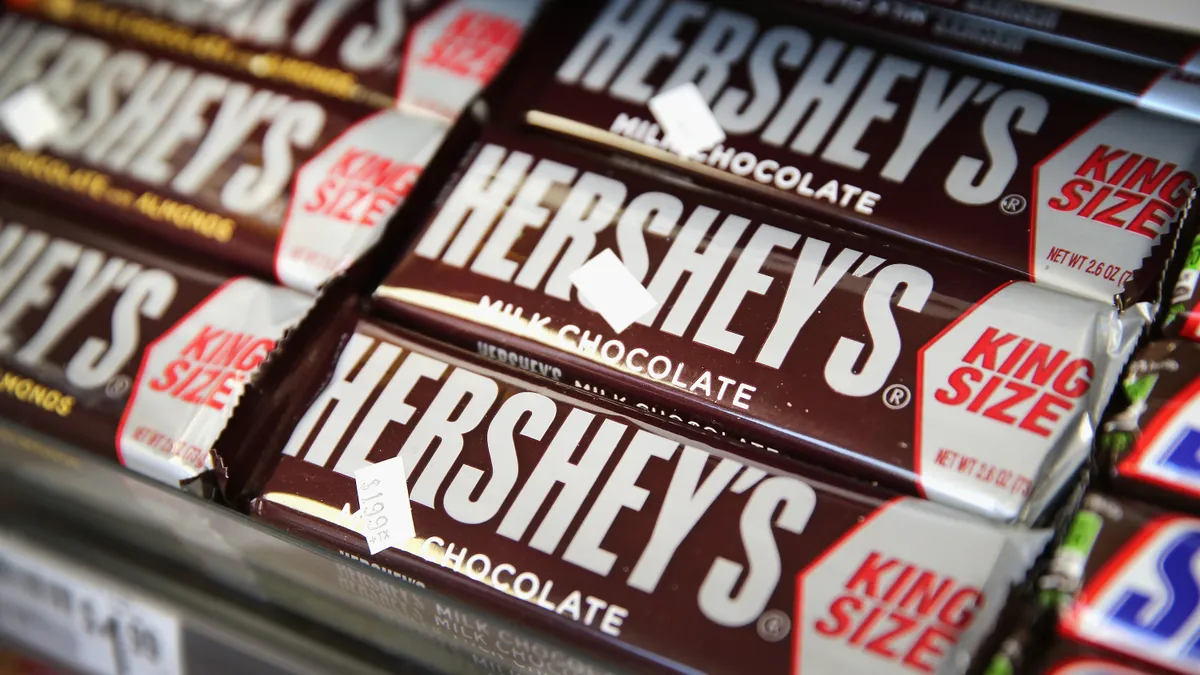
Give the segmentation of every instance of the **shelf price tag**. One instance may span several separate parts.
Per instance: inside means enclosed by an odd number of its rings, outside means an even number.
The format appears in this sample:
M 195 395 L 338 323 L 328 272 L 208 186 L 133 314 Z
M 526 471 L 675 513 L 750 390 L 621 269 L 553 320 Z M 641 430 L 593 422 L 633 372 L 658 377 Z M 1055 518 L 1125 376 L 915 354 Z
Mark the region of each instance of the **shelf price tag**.
M 182 673 L 179 620 L 171 611 L 111 584 L 80 567 L 66 563 L 8 535 L 0 534 L 0 632 L 82 672 L 100 675 L 175 675 Z
M 365 465 L 355 471 L 360 521 L 358 530 L 367 540 L 369 551 L 372 556 L 388 548 L 399 548 L 416 534 L 411 509 L 404 465 L 399 455 L 378 463 Z

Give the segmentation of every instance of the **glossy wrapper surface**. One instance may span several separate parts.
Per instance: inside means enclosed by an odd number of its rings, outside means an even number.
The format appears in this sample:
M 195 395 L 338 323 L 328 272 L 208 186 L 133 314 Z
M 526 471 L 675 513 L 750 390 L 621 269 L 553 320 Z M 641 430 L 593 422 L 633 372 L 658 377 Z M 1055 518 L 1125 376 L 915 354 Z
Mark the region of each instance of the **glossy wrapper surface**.
M 1106 302 L 1123 289 L 1136 300 L 1156 282 L 1166 253 L 1153 245 L 1172 227 L 1195 181 L 1200 135 L 1193 125 L 1093 96 L 989 72 L 892 45 L 885 47 L 806 19 L 802 7 L 784 3 L 740 4 L 642 0 L 598 0 L 552 6 L 531 34 L 494 104 L 511 123 L 523 123 L 683 169 L 699 180 L 778 204 L 793 213 L 813 213 L 865 231 L 885 231 L 997 266 L 1024 278 Z M 693 82 L 727 137 L 718 146 L 685 159 L 674 153 L 647 104 L 652 96 Z
M 516 614 L 559 635 L 611 649 L 634 665 L 716 672 L 930 671 L 956 645 L 968 650 L 991 627 L 1011 584 L 1020 581 L 1050 533 L 998 527 L 925 502 L 891 497 L 887 492 L 816 471 L 796 473 L 679 439 L 620 414 L 617 407 L 596 397 L 567 398 L 565 389 L 479 367 L 367 321 L 349 339 L 328 386 L 297 428 L 252 512 L 262 519 L 427 585 L 436 586 Z M 366 542 L 398 523 L 379 521 L 378 497 L 359 472 L 398 460 L 403 464 L 415 536 L 372 556 Z
M 1164 66 L 1195 72 L 1197 68 L 1196 54 L 1200 47 L 1200 39 L 1188 34 L 1167 29 L 1124 21 L 1092 13 L 1078 12 L 1021 0 L 926 0 L 931 4 L 948 7 L 963 12 L 1038 31 L 1079 51 L 1117 55 L 1136 62 L 1152 62 Z
M 1022 651 L 1018 656 L 1021 665 L 1019 669 L 1015 668 L 1014 659 L 999 657 L 990 664 L 985 675 L 1012 675 L 1016 673 L 1031 675 L 1176 675 L 1177 671 L 1166 669 L 1108 652 L 1102 649 L 1052 636 L 1050 645 L 1041 649 Z
M 930 255 L 918 247 L 855 234 L 634 170 L 543 138 L 487 131 L 432 209 L 413 224 L 422 231 L 375 295 L 381 311 L 447 341 L 502 363 L 610 397 L 660 416 L 664 423 L 706 430 L 728 441 L 769 449 L 1000 519 L 1036 516 L 1086 457 L 1098 416 L 1141 325 L 1135 313 L 1008 278 L 1000 272 Z M 606 248 L 615 251 L 625 270 L 646 288 L 657 306 L 620 333 L 580 299 L 570 279 L 577 269 Z
M 1051 574 L 1059 580 L 1058 640 L 1075 646 L 1057 648 L 1060 653 L 1076 652 L 1096 662 L 1109 659 L 1118 664 L 1130 664 L 1134 672 L 1196 673 L 1199 658 L 1194 647 L 1200 623 L 1195 560 L 1200 553 L 1200 519 L 1159 509 L 1137 501 L 1092 494 L 1085 499 L 1051 565 Z M 1071 669 L 1053 672 L 1076 673 Z
M 374 0 L 363 2 L 321 0 L 305 3 L 281 2 L 250 2 L 225 5 L 187 0 L 121 0 L 115 1 L 77 0 L 67 3 L 37 0 L 20 4 L 21 9 L 59 23 L 199 62 L 210 67 L 284 85 L 370 108 L 412 107 L 453 119 L 476 91 L 490 80 L 506 61 L 541 2 L 537 0 Z

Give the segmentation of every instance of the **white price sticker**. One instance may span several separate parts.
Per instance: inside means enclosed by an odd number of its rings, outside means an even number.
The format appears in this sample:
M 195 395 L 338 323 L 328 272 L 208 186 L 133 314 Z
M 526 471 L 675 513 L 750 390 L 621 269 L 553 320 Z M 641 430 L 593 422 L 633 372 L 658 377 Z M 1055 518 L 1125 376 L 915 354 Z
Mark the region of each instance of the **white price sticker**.
M 0 534 L 0 633 L 34 648 L 82 672 L 100 675 L 176 675 L 182 672 L 179 621 L 169 610 L 126 592 L 83 569 L 56 559 L 17 539 Z
M 370 554 L 375 554 L 388 548 L 400 548 L 416 535 L 411 510 L 404 466 L 401 457 L 397 456 L 381 462 L 366 465 L 356 470 L 355 475 L 359 505 L 359 532 L 366 538 Z
M 610 326 L 619 335 L 637 320 L 657 306 L 656 301 L 611 249 L 606 249 L 572 272 L 570 279 L 580 295 Z

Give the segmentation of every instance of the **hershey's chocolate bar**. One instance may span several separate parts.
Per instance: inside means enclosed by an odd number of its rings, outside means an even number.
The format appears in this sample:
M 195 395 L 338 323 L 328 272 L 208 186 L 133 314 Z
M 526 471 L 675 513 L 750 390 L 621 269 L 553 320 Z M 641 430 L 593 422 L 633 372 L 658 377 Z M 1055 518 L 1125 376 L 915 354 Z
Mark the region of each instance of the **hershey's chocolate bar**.
M 308 101 L 262 85 L 192 68 L 179 62 L 17 15 L 0 15 L 0 100 L 27 86 L 38 86 L 58 109 L 66 125 L 41 151 L 20 149 L 0 128 L 0 179 L 60 197 L 115 223 L 125 223 L 198 253 L 214 255 L 304 290 L 314 290 L 371 246 L 438 146 L 448 127 L 445 121 L 390 111 L 373 111 L 319 97 Z
M 444 340 L 516 367 L 612 397 L 678 422 L 758 445 L 997 518 L 1035 517 L 1088 454 L 1094 423 L 1136 339 L 1141 319 L 1101 303 L 1047 289 L 912 246 L 858 235 L 653 175 L 621 169 L 581 150 L 493 129 L 486 132 L 431 212 L 420 216 L 421 233 L 375 295 L 381 310 Z M 605 248 L 616 252 L 628 275 L 646 287 L 656 306 L 624 331 L 616 330 L 575 295 L 572 276 Z
M 1001 528 L 928 503 L 890 497 L 886 491 L 809 469 L 802 476 L 676 438 L 618 413 L 619 407 L 596 397 L 564 399 L 564 390 L 476 366 L 378 324 L 363 321 L 347 342 L 330 382 L 294 432 L 252 513 L 272 523 L 476 602 L 484 603 L 565 636 L 608 647 L 638 664 L 691 672 L 932 672 L 955 647 L 969 651 L 1003 606 L 1010 585 L 1021 580 L 1050 533 Z M 408 493 L 387 492 L 388 509 L 404 507 L 416 534 L 370 556 L 365 540 L 401 523 L 381 520 L 373 487 L 359 471 L 401 461 Z
M 1042 583 L 1052 582 L 1059 597 L 1058 633 L 1062 639 L 1091 647 L 1116 657 L 1119 662 L 1130 659 L 1149 665 L 1143 672 L 1196 673 L 1200 668 L 1200 653 L 1196 648 L 1200 619 L 1200 565 L 1200 518 L 1162 511 L 1133 501 L 1111 498 L 1094 493 L 1088 496 L 1051 564 L 1051 577 Z
M 1075 49 L 1108 55 L 1115 55 L 1136 62 L 1152 62 L 1162 66 L 1200 72 L 1200 62 L 1196 58 L 1200 48 L 1200 39 L 1195 35 L 1104 16 L 1096 13 L 1075 11 L 1022 0 L 922 0 L 927 3 L 949 7 L 959 11 L 1039 31 L 1049 39 L 1056 40 Z
M 208 65 L 377 108 L 415 107 L 453 119 L 506 62 L 541 0 L 317 0 L 299 3 L 294 0 L 246 1 L 223 5 L 192 0 L 75 0 L 65 3 L 54 0 L 35 0 L 20 4 L 22 9 L 40 14 L 53 21 L 199 61 Z
M 1099 444 L 1103 463 L 1110 473 L 1116 492 L 1127 492 L 1158 504 L 1185 508 L 1191 511 L 1200 510 L 1200 344 L 1182 340 L 1163 340 L 1151 343 L 1139 351 L 1129 363 L 1122 388 L 1129 405 L 1105 422 Z
M 965 66 L 894 45 L 884 48 L 807 20 L 801 8 L 761 2 L 749 14 L 743 4 L 722 1 L 584 0 L 550 7 L 529 37 L 495 103 L 507 118 L 673 165 L 723 189 L 741 189 L 754 198 L 778 201 L 789 211 L 814 213 L 874 232 L 885 231 L 997 265 L 1040 283 L 1096 299 L 1109 299 L 1124 288 L 1139 299 L 1164 262 L 1155 256 L 1151 272 L 1128 286 L 1163 233 L 1170 230 L 1196 181 L 1200 129 L 1184 121 L 1139 110 L 1100 98 Z M 647 103 L 657 94 L 694 82 L 727 138 L 714 148 L 685 159 L 672 151 Z
M 118 457 L 128 467 L 170 484 L 193 477 L 210 466 L 209 452 L 248 380 L 286 330 L 298 323 L 313 303 L 307 296 L 245 277 L 230 277 L 105 237 L 71 222 L 69 214 L 3 188 L 0 192 L 0 413 L 21 423 L 100 454 Z
M 868 32 L 871 37 L 971 65 L 1041 80 L 1051 85 L 1077 89 L 1127 104 L 1192 121 L 1200 121 L 1200 76 L 1178 70 L 1174 67 L 1130 61 L 1105 53 L 1085 54 L 1039 31 L 937 5 L 904 0 L 790 0 L 802 6 L 807 15 L 837 22 L 845 29 Z

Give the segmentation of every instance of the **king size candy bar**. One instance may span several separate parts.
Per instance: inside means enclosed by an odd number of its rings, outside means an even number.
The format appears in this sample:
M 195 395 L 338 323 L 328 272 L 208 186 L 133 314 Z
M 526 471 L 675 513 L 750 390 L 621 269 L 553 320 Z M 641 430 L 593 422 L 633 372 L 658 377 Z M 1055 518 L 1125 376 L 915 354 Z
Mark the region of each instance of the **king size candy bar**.
M 847 2 L 843 0 L 791 0 L 792 4 L 802 5 L 806 15 L 839 23 L 843 29 L 865 32 L 885 43 L 898 42 L 909 48 L 970 65 L 1044 81 L 1051 85 L 1078 89 L 1131 105 L 1195 122 L 1200 120 L 1200 79 L 1197 74 L 1180 71 L 1173 67 L 1127 60 L 1107 53 L 1081 54 L 1077 49 L 1035 29 L 1009 24 L 953 8 L 904 0 L 872 0 Z
M 683 440 L 619 414 L 616 405 L 597 397 L 563 398 L 565 389 L 479 367 L 372 322 L 361 322 L 347 342 L 329 383 L 296 429 L 252 510 L 256 516 L 301 536 L 400 573 L 407 578 L 489 606 L 573 640 L 607 647 L 640 669 L 722 673 L 933 672 L 953 649 L 969 649 L 990 627 L 1013 583 L 1020 582 L 1050 533 L 999 527 L 922 501 L 892 498 L 889 493 L 830 474 L 809 471 L 801 475 Z
M 449 122 L 431 117 L 365 109 L 322 97 L 304 99 L 267 85 L 194 69 L 179 62 L 16 15 L 0 15 L 0 100 L 36 86 L 56 108 L 63 125 L 42 150 L 20 147 L 0 128 L 0 179 L 68 201 L 113 223 L 130 226 L 199 254 L 230 260 L 247 269 L 310 292 L 347 267 L 377 241 L 390 214 L 398 208 L 445 135 Z
M 196 476 L 211 466 L 209 452 L 248 381 L 286 331 L 298 323 L 313 303 L 309 296 L 244 277 L 229 277 L 108 238 L 71 222 L 73 215 L 5 189 L 0 190 L 0 414 L 79 446 L 116 458 L 132 469 L 171 484 Z
M 1092 494 L 1086 499 L 1052 564 L 1053 580 L 1061 594 L 1058 625 L 1059 638 L 1107 655 L 1119 663 L 1144 663 L 1146 667 L 1135 666 L 1133 672 L 1192 674 L 1200 670 L 1200 595 L 1200 518 L 1162 511 L 1136 502 Z
M 437 204 L 415 224 L 424 227 L 375 295 L 381 310 L 444 340 L 516 367 L 597 392 L 687 425 L 826 465 L 996 518 L 1034 517 L 1087 455 L 1098 415 L 1143 322 L 1134 312 L 1117 313 L 1110 305 L 1062 293 L 902 244 L 857 235 L 713 192 L 597 161 L 594 155 L 549 140 L 487 130 Z M 654 306 L 625 329 L 601 318 L 607 309 L 630 302 L 628 294 L 593 303 L 573 290 L 577 271 L 608 248 L 621 272 Z
M 750 14 L 743 3 L 645 0 L 585 0 L 550 7 L 528 37 L 495 103 L 509 123 L 521 122 L 682 168 L 696 179 L 761 200 L 773 200 L 790 212 L 814 214 L 873 233 L 884 231 L 1003 268 L 1011 274 L 1094 299 L 1109 300 L 1123 289 L 1138 299 L 1161 274 L 1162 246 L 1143 276 L 1135 277 L 1163 234 L 1171 229 L 1195 182 L 1200 129 L 1184 121 L 1142 111 L 1106 99 L 1001 75 L 894 46 L 883 48 L 807 20 L 801 6 L 758 2 Z M 656 96 L 693 83 L 704 103 L 658 111 L 691 130 L 697 118 L 712 118 L 726 138 L 706 151 L 694 152 L 689 131 L 673 142 L 648 104 Z
M 1151 343 L 1137 353 L 1129 364 L 1123 385 L 1128 406 L 1105 423 L 1101 440 L 1102 458 L 1112 477 L 1116 490 L 1140 496 L 1150 502 L 1180 507 L 1193 511 L 1200 509 L 1200 344 L 1182 340 L 1164 340 Z
M 75 0 L 65 3 L 53 0 L 11 3 L 56 22 L 203 62 L 207 66 L 295 87 L 374 108 L 418 109 L 453 119 L 506 62 L 541 0 L 320 0 L 305 3 L 292 0 L 250 0 L 224 4 L 191 0 Z

